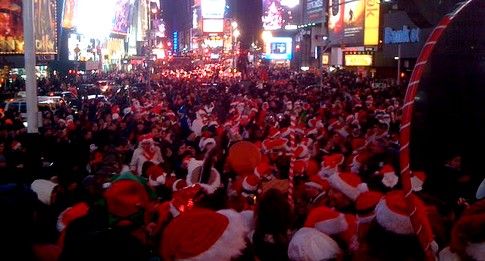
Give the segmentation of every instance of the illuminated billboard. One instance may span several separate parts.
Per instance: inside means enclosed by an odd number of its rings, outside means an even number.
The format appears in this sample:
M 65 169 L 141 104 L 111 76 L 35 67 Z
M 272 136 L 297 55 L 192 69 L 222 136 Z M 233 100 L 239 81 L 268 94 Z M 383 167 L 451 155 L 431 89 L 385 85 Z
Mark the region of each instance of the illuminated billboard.
M 225 0 L 202 0 L 201 2 L 202 18 L 224 18 L 225 8 L 226 8 L 226 4 Z
M 23 9 L 22 0 L 10 0 L 1 5 L 0 20 L 0 54 L 24 54 L 24 39 L 22 13 Z M 36 54 L 57 54 L 56 8 L 56 0 L 39 0 L 34 2 L 34 33 Z
M 290 60 L 292 57 L 292 38 L 290 37 L 272 37 L 271 40 L 266 43 L 265 50 L 265 59 L 274 60 Z
M 347 44 L 352 46 L 359 45 L 378 45 L 379 21 L 379 4 L 374 0 L 358 0 L 354 1 L 338 0 L 331 0 L 329 3 L 329 18 L 328 22 L 329 34 L 329 39 L 333 45 L 340 44 Z
M 377 1 L 371 0 L 367 0 L 369 1 L 365 1 L 365 14 L 364 37 L 364 45 L 378 45 L 379 35 L 379 23 L 380 5 Z
M 344 9 L 345 5 L 344 4 L 344 0 L 332 0 L 329 4 L 329 13 L 328 26 L 329 40 L 333 43 L 339 43 L 343 42 L 343 25 Z
M 305 13 L 304 22 L 305 24 L 312 23 L 322 23 L 327 22 L 323 19 L 325 19 L 324 14 L 324 10 L 326 10 L 328 4 L 328 0 L 304 0 L 306 4 L 305 5 Z
M 130 0 L 116 0 L 114 15 L 112 23 L 113 25 L 112 32 L 120 34 L 127 34 L 129 26 L 128 17 L 129 17 L 130 7 Z
M 263 0 L 262 4 L 263 8 L 262 23 L 264 30 L 278 30 L 284 28 L 288 25 L 295 25 L 300 18 L 299 12 L 296 12 L 296 7 L 301 3 L 297 0 Z
M 203 24 L 202 22 L 203 28 L 203 32 L 206 33 L 222 33 L 224 30 L 224 19 L 203 19 Z
M 371 52 L 360 52 L 356 51 L 354 52 L 344 52 L 344 65 L 347 66 L 372 66 L 373 62 L 373 53 Z

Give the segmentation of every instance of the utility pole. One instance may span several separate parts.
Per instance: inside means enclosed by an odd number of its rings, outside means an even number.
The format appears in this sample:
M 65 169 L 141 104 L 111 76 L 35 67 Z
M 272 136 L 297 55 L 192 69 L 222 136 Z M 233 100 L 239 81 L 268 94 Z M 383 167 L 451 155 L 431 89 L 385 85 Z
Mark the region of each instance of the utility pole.
M 36 76 L 35 72 L 36 58 L 35 48 L 34 25 L 34 5 L 33 0 L 24 0 L 23 13 L 24 46 L 25 76 L 26 74 L 26 86 L 27 124 L 27 133 L 38 134 L 38 109 Z

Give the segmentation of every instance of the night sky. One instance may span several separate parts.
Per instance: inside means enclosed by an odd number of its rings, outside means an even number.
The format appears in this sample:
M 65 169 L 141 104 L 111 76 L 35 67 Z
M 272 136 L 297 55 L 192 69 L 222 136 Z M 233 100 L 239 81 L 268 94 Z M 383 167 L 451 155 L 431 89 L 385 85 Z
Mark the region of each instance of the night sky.
M 229 7 L 227 17 L 232 17 L 238 20 L 241 33 L 240 39 L 242 48 L 248 48 L 252 42 L 260 38 L 262 32 L 261 28 L 262 0 L 226 0 L 226 3 Z M 192 22 L 192 14 L 190 5 L 188 0 L 162 0 L 163 17 L 167 25 L 168 35 L 171 35 L 173 31 L 180 31 L 191 26 Z

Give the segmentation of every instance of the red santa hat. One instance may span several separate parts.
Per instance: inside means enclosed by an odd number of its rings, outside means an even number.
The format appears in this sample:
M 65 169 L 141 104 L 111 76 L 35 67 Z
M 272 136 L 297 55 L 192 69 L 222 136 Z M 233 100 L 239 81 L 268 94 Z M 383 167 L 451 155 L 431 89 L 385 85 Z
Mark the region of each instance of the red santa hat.
M 51 205 L 54 194 L 55 196 L 56 191 L 58 188 L 58 184 L 53 182 L 49 180 L 41 179 L 37 179 L 32 182 L 30 187 L 37 195 L 38 200 L 43 203 L 47 205 Z
M 421 171 L 412 171 L 410 175 L 411 177 L 411 184 L 413 191 L 421 191 L 423 187 L 422 187 L 426 179 L 426 175 L 425 172 Z
M 12 140 L 11 147 L 13 151 L 21 149 L 22 146 L 20 142 L 15 140 L 13 142 Z
M 335 240 L 334 240 L 329 236 L 321 232 L 316 229 L 307 227 L 303 227 L 298 230 L 293 236 L 289 243 L 288 248 L 288 257 L 293 261 L 310 261 L 317 260 L 321 261 L 328 260 L 332 260 L 336 259 L 342 252 Z
M 365 191 L 358 196 L 355 202 L 357 216 L 359 223 L 368 223 L 374 220 L 375 214 L 375 207 L 385 195 L 377 191 Z
M 344 214 L 325 206 L 321 206 L 315 208 L 311 210 L 306 219 L 304 223 L 304 227 L 309 227 L 314 228 L 330 236 L 338 234 L 344 232 L 349 228 L 349 224 L 348 224 Z
M 294 152 L 296 160 L 297 159 L 308 159 L 310 156 L 310 152 L 307 146 L 301 144 L 297 146 Z
M 189 210 L 193 208 L 196 201 L 205 194 L 202 193 L 204 189 L 198 184 L 190 186 L 186 186 L 173 192 L 172 197 L 170 204 L 170 212 L 174 217 Z
M 165 173 L 162 167 L 156 164 L 153 164 L 147 168 L 146 173 L 148 177 L 148 184 L 154 187 L 160 186 L 165 184 L 167 180 L 167 173 Z
M 252 175 L 248 175 L 243 178 L 242 185 L 242 190 L 241 195 L 245 197 L 256 194 L 260 193 L 260 191 L 261 179 L 255 175 L 254 174 Z
M 366 147 L 368 143 L 365 139 L 361 138 L 355 138 L 351 141 L 351 145 L 354 153 L 358 153 L 358 152 Z
M 230 260 L 239 257 L 246 246 L 245 237 L 248 231 L 248 229 L 239 213 L 230 209 L 224 209 L 216 212 L 208 209 L 194 209 L 178 216 L 172 220 L 164 230 L 161 242 L 161 255 L 164 260 Z
M 202 137 L 199 142 L 199 148 L 202 152 L 206 151 L 206 146 L 210 144 L 211 144 L 215 145 L 216 143 L 215 139 L 214 138 L 210 138 Z
M 410 219 L 407 204 L 402 190 L 395 190 L 387 193 L 377 205 L 375 209 L 377 223 L 388 231 L 401 235 L 414 235 L 415 232 Z M 416 207 L 416 214 L 424 224 L 423 228 L 427 230 L 429 235 L 433 234 L 429 225 L 428 219 L 426 215 L 424 203 L 412 194 Z
M 327 127 L 330 131 L 336 128 L 337 128 L 337 127 L 339 124 L 339 120 L 336 118 L 331 118 L 328 123 L 328 127 Z
M 148 143 L 152 143 L 154 142 L 153 137 L 154 136 L 150 133 L 146 134 L 144 134 L 139 136 L 138 141 L 139 143 L 143 143 L 147 142 Z
M 360 177 L 356 174 L 352 173 L 337 173 L 329 177 L 329 181 L 332 188 L 337 190 L 341 192 L 349 198 L 355 201 L 358 195 L 363 192 L 368 190 L 367 184 L 362 182 Z
M 381 181 L 385 186 L 389 188 L 393 188 L 397 185 L 399 181 L 399 177 L 396 174 L 392 165 L 390 164 L 385 164 L 378 173 L 383 176 Z
M 322 191 L 325 191 L 329 189 L 330 185 L 327 179 L 321 178 L 321 177 L 317 175 L 312 175 L 314 176 L 310 176 L 309 181 L 305 182 L 306 187 L 307 186 L 316 188 Z
M 109 219 L 110 225 L 122 226 L 130 226 L 136 224 L 142 224 L 144 221 L 144 215 L 138 215 L 141 213 L 149 206 L 151 200 L 156 198 L 154 191 L 149 187 L 147 186 L 146 182 L 143 178 L 136 176 L 128 172 L 117 177 L 104 192 L 103 196 L 109 215 Z
M 254 174 L 259 178 L 267 178 L 272 176 L 272 172 L 275 168 L 267 162 L 265 161 L 261 161 L 256 168 L 255 167 Z
M 57 224 L 57 230 L 60 232 L 64 231 L 64 230 L 67 226 L 69 224 L 74 220 L 87 214 L 89 210 L 89 205 L 84 202 L 81 202 L 67 208 L 63 211 L 62 211 L 58 217 Z
M 273 139 L 277 138 L 280 134 L 280 133 L 279 129 L 275 127 L 271 127 L 269 130 L 268 134 L 268 138 Z

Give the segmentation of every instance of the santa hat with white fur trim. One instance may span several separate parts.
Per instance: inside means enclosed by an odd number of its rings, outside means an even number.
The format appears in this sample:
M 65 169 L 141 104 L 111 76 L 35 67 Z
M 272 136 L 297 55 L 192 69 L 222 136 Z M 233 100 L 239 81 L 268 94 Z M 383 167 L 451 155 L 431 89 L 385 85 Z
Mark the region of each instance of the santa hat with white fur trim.
M 341 233 L 345 231 L 349 228 L 349 224 L 347 222 L 344 214 L 325 206 L 321 206 L 315 208 L 311 210 L 306 219 L 304 223 L 304 227 L 311 227 L 316 229 L 330 236 L 335 235 Z
M 377 223 L 386 230 L 393 233 L 401 235 L 416 235 L 410 219 L 408 211 L 408 207 L 402 190 L 395 190 L 387 193 L 376 206 L 375 210 Z M 421 221 L 425 230 L 427 235 L 433 235 L 431 227 L 428 220 L 424 204 L 420 199 L 413 195 L 413 199 L 416 207 L 416 213 Z
M 381 176 L 382 174 L 382 179 L 381 181 L 384 185 L 385 186 L 389 188 L 393 188 L 398 184 L 399 180 L 399 179 L 394 170 L 393 166 L 389 164 L 385 164 L 381 169 L 379 173 Z
M 336 259 L 338 255 L 342 252 L 338 245 L 332 238 L 325 234 L 313 228 L 303 227 L 298 230 L 293 236 L 289 243 L 288 250 L 288 256 L 290 260 L 297 261 L 312 261 L 317 260 L 321 261 L 328 260 L 332 260 Z
M 355 201 L 359 194 L 368 190 L 367 184 L 362 182 L 360 177 L 356 174 L 352 173 L 337 173 L 329 177 L 329 180 L 331 188 L 335 189 L 341 192 L 349 198 L 354 201 Z
M 248 231 L 248 229 L 239 213 L 231 209 L 224 209 L 216 212 L 208 209 L 197 208 L 179 215 L 170 222 L 163 232 L 161 243 L 161 255 L 164 260 L 229 260 L 236 258 L 242 254 L 242 250 L 246 247 L 245 237 Z
M 310 175 L 309 181 L 305 182 L 305 185 L 309 187 L 313 187 L 318 189 L 322 191 L 327 191 L 330 186 L 328 180 L 320 177 L 321 176 L 316 175 L 312 175 L 311 177 Z

